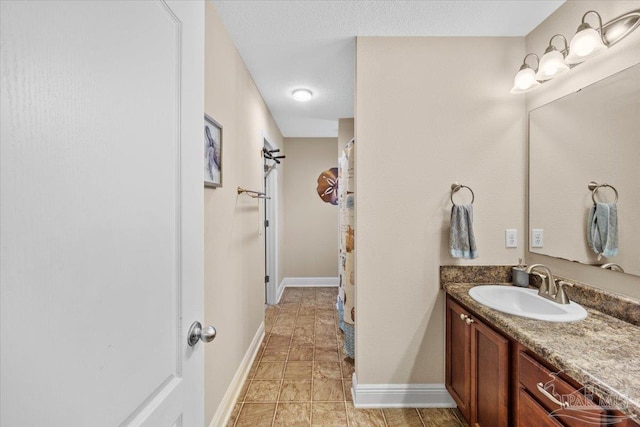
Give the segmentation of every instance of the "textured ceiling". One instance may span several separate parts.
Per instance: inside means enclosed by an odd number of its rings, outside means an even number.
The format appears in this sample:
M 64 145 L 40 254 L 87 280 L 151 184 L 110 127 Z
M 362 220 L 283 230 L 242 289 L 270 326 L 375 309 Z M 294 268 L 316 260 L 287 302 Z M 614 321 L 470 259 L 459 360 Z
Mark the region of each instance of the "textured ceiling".
M 285 137 L 337 137 L 337 118 L 353 117 L 355 64 L 355 36 L 525 36 L 562 4 L 565 0 L 433 1 L 397 1 L 311 0 L 303 1 L 213 0 L 237 48 L 280 129 Z M 311 89 L 315 96 L 310 102 L 302 103 L 293 100 L 290 95 L 294 88 L 305 87 Z

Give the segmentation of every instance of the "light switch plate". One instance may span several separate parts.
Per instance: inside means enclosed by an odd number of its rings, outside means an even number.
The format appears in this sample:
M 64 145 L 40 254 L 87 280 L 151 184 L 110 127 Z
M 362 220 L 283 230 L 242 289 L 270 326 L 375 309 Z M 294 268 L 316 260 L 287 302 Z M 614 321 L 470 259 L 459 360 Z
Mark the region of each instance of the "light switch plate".
M 517 248 L 518 244 L 517 233 L 517 229 L 506 229 L 505 232 L 505 247 L 508 248 Z
M 531 234 L 531 247 L 534 248 L 542 248 L 543 246 L 543 229 L 532 229 Z

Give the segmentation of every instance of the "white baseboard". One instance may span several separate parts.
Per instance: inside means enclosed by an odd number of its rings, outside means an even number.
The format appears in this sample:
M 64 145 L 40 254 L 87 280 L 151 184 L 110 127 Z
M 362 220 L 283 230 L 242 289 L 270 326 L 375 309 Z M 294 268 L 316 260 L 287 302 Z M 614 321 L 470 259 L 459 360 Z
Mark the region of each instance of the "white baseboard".
M 282 281 L 278 287 L 277 292 L 277 302 L 279 302 L 285 287 L 335 287 L 339 286 L 339 277 L 285 277 Z
M 227 425 L 242 387 L 248 375 L 250 369 L 259 349 L 265 334 L 265 326 L 263 321 L 259 327 L 242 360 L 215 414 L 208 427 L 215 427 Z
M 276 293 L 276 304 L 279 303 L 282 296 L 284 290 L 286 286 L 285 283 L 285 278 L 283 278 L 282 282 L 278 285 Z
M 445 384 L 357 384 L 356 374 L 353 374 L 352 387 L 353 403 L 356 408 L 455 408 L 456 404 L 446 389 Z

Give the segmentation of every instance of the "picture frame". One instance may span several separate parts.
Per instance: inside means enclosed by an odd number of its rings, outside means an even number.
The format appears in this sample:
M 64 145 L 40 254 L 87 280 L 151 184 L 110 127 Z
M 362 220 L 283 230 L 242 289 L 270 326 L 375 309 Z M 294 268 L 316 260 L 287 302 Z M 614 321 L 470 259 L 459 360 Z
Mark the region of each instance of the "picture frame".
M 220 124 L 207 114 L 204 114 L 204 149 L 203 153 L 204 173 L 204 186 L 213 188 L 222 187 L 222 146 L 223 128 Z

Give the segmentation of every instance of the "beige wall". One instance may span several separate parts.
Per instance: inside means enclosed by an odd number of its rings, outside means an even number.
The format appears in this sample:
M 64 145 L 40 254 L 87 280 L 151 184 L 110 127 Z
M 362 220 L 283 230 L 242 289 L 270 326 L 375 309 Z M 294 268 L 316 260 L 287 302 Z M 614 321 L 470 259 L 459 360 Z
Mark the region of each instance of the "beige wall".
M 285 138 L 284 143 L 286 158 L 285 162 L 287 167 L 284 176 L 284 210 L 287 216 L 283 247 L 284 269 L 284 277 L 338 277 L 338 207 L 321 200 L 316 190 L 318 176 L 325 170 L 338 166 L 337 145 L 339 141 L 335 138 Z
M 627 38 L 612 47 L 605 53 L 574 68 L 567 75 L 547 83 L 539 89 L 526 95 L 526 107 L 529 111 L 640 62 L 640 30 L 637 30 Z M 624 13 L 638 8 L 639 1 L 609 1 L 605 0 L 595 1 L 573 1 L 569 0 L 526 37 L 526 52 L 543 53 L 552 35 L 560 33 L 570 38 L 574 33 L 584 12 L 594 9 L 601 14 L 604 22 Z M 555 273 L 604 288 L 636 297 L 640 297 L 640 277 L 612 272 L 559 259 L 527 252 L 526 259 L 528 263 L 543 263 L 549 266 Z
M 364 38 L 357 39 L 356 112 L 356 207 L 356 293 L 356 371 L 359 384 L 444 383 L 444 297 L 439 288 L 439 268 L 440 264 L 463 265 L 516 263 L 523 254 L 525 163 L 525 120 L 524 99 L 509 93 L 516 72 L 524 55 L 524 38 Z M 455 180 L 470 186 L 476 193 L 474 227 L 480 257 L 471 261 L 453 260 L 448 253 L 450 186 Z M 520 233 L 520 249 L 504 248 L 505 228 L 517 228 Z
M 205 112 L 223 125 L 223 188 L 204 189 L 205 251 L 205 323 L 217 326 L 218 335 L 215 341 L 205 347 L 205 419 L 208 426 L 264 317 L 264 248 L 263 237 L 259 232 L 261 208 L 258 201 L 236 193 L 236 186 L 257 190 L 262 190 L 262 160 L 259 154 L 263 144 L 263 132 L 277 147 L 282 147 L 282 136 L 211 2 L 207 2 L 205 14 Z
M 338 158 L 342 156 L 342 152 L 347 143 L 355 136 L 354 132 L 355 132 L 354 126 L 355 126 L 353 118 L 340 118 L 338 121 Z

